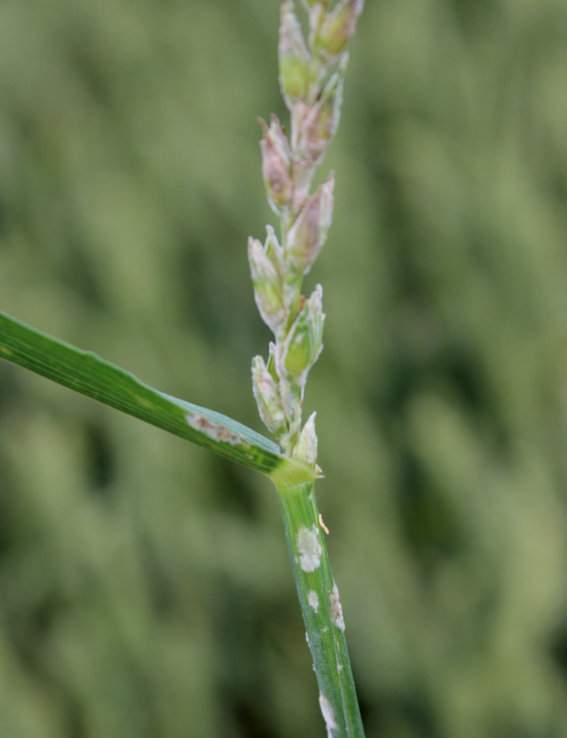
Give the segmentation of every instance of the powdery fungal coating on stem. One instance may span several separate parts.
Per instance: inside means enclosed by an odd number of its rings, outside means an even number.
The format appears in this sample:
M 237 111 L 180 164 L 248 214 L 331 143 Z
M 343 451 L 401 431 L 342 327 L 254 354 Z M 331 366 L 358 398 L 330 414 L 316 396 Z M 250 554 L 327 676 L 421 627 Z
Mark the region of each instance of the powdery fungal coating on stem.
M 304 572 L 311 573 L 317 570 L 320 566 L 322 551 L 322 547 L 319 541 L 317 529 L 314 527 L 310 529 L 303 527 L 299 529 L 297 536 L 297 546 L 300 556 L 299 564 Z
M 319 609 L 319 598 L 317 594 L 314 590 L 310 590 L 308 594 L 308 603 L 313 610 L 317 613 Z
M 204 434 L 213 440 L 222 442 L 234 446 L 240 445 L 244 443 L 243 439 L 237 434 L 231 431 L 224 425 L 212 422 L 203 416 L 198 414 L 187 414 L 186 419 L 189 426 L 198 431 Z
M 342 607 L 340 600 L 339 591 L 335 582 L 329 597 L 331 614 L 334 623 L 343 633 L 345 630 L 345 624 Z
M 333 738 L 333 734 L 332 731 L 337 729 L 337 725 L 333 709 L 328 699 L 321 693 L 319 697 L 319 702 L 322 715 L 326 725 L 328 738 Z

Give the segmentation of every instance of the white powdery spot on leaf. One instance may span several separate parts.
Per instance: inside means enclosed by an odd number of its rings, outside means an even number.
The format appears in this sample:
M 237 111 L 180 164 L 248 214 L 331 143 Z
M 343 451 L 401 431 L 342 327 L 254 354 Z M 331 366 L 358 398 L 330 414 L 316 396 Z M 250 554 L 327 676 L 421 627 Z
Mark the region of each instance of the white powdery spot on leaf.
M 308 594 L 308 602 L 311 608 L 317 613 L 319 608 L 319 598 L 317 594 L 314 590 L 310 590 Z
M 321 693 L 319 697 L 319 702 L 322 715 L 326 725 L 328 738 L 332 738 L 332 731 L 338 728 L 336 723 L 333 709 L 328 699 Z
M 297 535 L 297 546 L 300 556 L 300 565 L 303 571 L 308 573 L 313 572 L 319 568 L 322 552 L 322 548 L 318 538 L 318 531 L 315 526 L 311 529 L 301 527 Z
M 242 444 L 243 440 L 238 434 L 232 432 L 225 426 L 221 424 L 213 423 L 203 416 L 198 414 L 187 414 L 186 419 L 189 426 L 198 431 L 206 435 L 213 440 L 223 442 L 234 446 Z
M 342 607 L 340 600 L 339 591 L 335 582 L 329 597 L 330 603 L 331 615 L 334 623 L 341 631 L 345 632 L 345 624 Z

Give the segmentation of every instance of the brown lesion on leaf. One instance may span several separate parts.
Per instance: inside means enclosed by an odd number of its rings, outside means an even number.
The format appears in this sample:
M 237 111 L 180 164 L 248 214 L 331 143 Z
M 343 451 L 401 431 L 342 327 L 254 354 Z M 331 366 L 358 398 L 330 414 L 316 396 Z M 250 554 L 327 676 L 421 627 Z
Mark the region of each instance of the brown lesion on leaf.
M 212 422 L 203 415 L 195 414 L 187 414 L 186 419 L 189 426 L 209 437 L 210 439 L 234 446 L 241 445 L 245 443 L 241 436 L 235 433 L 222 424 Z

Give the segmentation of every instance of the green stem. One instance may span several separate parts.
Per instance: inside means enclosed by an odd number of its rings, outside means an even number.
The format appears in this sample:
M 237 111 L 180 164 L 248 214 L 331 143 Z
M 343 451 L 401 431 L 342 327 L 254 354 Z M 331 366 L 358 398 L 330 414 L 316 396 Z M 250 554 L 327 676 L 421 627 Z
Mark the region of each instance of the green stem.
M 320 705 L 326 723 L 328 738 L 365 738 L 344 630 L 344 621 L 337 588 L 332 572 L 324 532 L 321 526 L 313 483 L 297 485 L 278 484 L 277 488 L 282 505 L 287 541 L 298 595 L 320 693 Z

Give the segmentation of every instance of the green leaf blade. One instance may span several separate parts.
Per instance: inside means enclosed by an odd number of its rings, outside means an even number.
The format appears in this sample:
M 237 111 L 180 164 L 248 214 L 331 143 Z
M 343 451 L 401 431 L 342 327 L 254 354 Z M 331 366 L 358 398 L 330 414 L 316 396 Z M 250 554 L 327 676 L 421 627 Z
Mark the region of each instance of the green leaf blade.
M 308 468 L 283 457 L 277 445 L 251 429 L 221 414 L 163 393 L 142 382 L 132 374 L 104 360 L 92 352 L 82 350 L 45 334 L 4 313 L 0 313 L 0 357 L 34 372 L 77 392 L 215 452 L 221 456 L 268 475 L 293 467 L 294 472 L 305 479 L 313 476 Z

